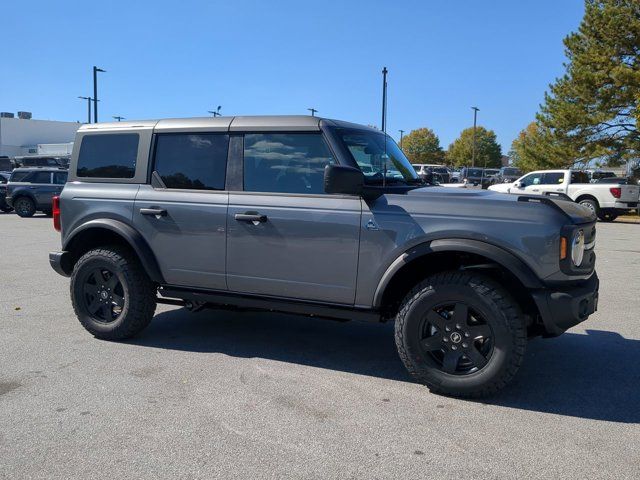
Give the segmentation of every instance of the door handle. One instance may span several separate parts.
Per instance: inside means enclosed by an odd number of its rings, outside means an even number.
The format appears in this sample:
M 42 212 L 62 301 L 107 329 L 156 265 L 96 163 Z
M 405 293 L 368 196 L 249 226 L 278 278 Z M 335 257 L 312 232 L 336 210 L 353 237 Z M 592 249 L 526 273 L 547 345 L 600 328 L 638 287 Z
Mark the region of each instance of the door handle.
M 533 192 L 539 192 L 539 189 L 532 189 Z
M 167 215 L 167 211 L 165 209 L 157 208 L 141 208 L 139 212 L 143 215 L 158 216 L 165 216 Z
M 236 221 L 249 222 L 256 223 L 254 222 L 263 223 L 268 219 L 266 215 L 262 215 L 257 213 L 247 212 L 245 213 L 240 213 L 233 215 Z

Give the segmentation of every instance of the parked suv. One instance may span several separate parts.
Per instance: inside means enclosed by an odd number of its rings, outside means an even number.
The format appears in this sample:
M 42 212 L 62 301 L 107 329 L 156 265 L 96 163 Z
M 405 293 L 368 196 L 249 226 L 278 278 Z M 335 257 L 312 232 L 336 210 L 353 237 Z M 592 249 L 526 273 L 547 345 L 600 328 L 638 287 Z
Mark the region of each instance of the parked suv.
M 52 197 L 59 194 L 67 180 L 68 173 L 66 169 L 41 167 L 31 167 L 29 168 L 18 168 L 13 170 L 6 188 L 6 202 L 9 207 L 13 207 L 16 213 L 22 217 L 32 217 L 38 210 L 50 215 L 52 211 Z
M 9 172 L 0 172 L 0 211 L 9 212 L 13 209 L 6 203 L 6 189 L 11 173 Z
M 230 117 L 130 122 L 84 125 L 77 132 L 67 185 L 53 204 L 53 224 L 62 234 L 62 251 L 49 253 L 53 270 L 71 278 L 71 302 L 82 325 L 97 338 L 117 340 L 135 336 L 151 322 L 157 303 L 178 304 L 195 311 L 205 307 L 285 312 L 341 320 L 395 321 L 395 339 L 399 354 L 410 374 L 435 392 L 466 397 L 485 396 L 507 385 L 521 365 L 529 335 L 555 336 L 584 320 L 597 308 L 598 278 L 595 272 L 595 214 L 579 204 L 550 196 L 511 195 L 424 185 L 394 140 L 378 130 L 346 122 L 310 117 Z

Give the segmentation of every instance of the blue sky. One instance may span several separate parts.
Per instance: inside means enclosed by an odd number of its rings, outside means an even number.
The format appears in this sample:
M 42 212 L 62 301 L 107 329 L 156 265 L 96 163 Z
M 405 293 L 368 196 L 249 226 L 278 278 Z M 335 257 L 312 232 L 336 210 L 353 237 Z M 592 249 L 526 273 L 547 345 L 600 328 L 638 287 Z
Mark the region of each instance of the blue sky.
M 199 116 L 221 104 L 224 115 L 261 114 L 306 114 L 306 107 L 315 107 L 321 116 L 380 126 L 381 68 L 389 68 L 388 132 L 398 138 L 398 128 L 407 131 L 427 125 L 437 133 L 445 149 L 472 122 L 471 105 L 479 106 L 479 124 L 495 130 L 506 154 L 517 133 L 533 119 L 549 83 L 563 73 L 563 37 L 578 26 L 584 9 L 582 0 L 492 1 L 210 1 L 59 1 L 3 1 L 0 111 L 32 110 L 35 118 L 73 121 L 86 119 L 86 103 L 76 97 L 92 95 L 91 68 L 95 64 L 108 71 L 99 78 L 100 120 L 109 122 L 114 114 L 130 119 Z

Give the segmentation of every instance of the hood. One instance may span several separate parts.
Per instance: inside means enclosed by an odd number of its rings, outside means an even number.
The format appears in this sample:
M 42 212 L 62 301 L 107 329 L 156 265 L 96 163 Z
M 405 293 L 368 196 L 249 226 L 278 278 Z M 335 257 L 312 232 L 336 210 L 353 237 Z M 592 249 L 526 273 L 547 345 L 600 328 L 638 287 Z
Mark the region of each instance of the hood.
M 394 203 L 402 206 L 409 213 L 419 214 L 458 215 L 488 218 L 494 218 L 500 221 L 512 220 L 516 222 L 522 221 L 531 222 L 542 222 L 553 221 L 553 217 L 564 216 L 563 224 L 568 220 L 575 224 L 590 223 L 596 220 L 595 215 L 588 209 L 572 201 L 552 196 L 514 195 L 485 190 L 455 189 L 444 187 L 426 187 L 409 191 L 403 195 L 385 195 Z

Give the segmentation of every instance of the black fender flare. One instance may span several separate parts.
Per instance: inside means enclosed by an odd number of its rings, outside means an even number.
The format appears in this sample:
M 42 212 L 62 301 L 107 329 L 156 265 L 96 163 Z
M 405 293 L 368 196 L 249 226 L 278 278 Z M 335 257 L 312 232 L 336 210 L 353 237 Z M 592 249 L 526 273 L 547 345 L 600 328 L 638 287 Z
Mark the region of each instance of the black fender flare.
M 139 232 L 129 225 L 121 221 L 113 219 L 106 218 L 104 219 L 96 219 L 88 221 L 76 227 L 66 238 L 62 248 L 66 251 L 72 251 L 74 242 L 80 237 L 82 233 L 92 229 L 105 229 L 114 232 L 124 239 L 134 251 L 147 273 L 150 279 L 154 282 L 162 284 L 164 281 L 156 258 L 148 244 Z
M 544 287 L 541 281 L 529 267 L 521 260 L 503 248 L 482 241 L 462 238 L 448 238 L 429 241 L 417 245 L 400 254 L 389 266 L 379 281 L 374 295 L 373 304 L 374 308 L 382 308 L 382 298 L 387 287 L 396 273 L 406 265 L 418 258 L 437 252 L 462 252 L 480 255 L 487 258 L 506 269 L 518 279 L 528 289 L 539 289 Z

